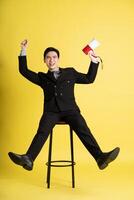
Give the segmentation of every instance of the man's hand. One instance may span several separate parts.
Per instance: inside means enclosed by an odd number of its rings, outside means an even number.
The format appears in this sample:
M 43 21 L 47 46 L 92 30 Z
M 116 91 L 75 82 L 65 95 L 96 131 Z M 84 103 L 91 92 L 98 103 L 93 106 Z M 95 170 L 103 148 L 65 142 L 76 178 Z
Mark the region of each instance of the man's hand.
M 22 41 L 21 44 L 21 49 L 26 49 L 27 47 L 28 41 L 26 39 Z
M 96 63 L 100 62 L 100 58 L 97 56 L 93 50 L 90 50 L 88 54 L 92 62 Z
M 21 49 L 20 56 L 26 56 L 26 50 L 28 41 L 26 39 L 22 41 L 21 44 Z

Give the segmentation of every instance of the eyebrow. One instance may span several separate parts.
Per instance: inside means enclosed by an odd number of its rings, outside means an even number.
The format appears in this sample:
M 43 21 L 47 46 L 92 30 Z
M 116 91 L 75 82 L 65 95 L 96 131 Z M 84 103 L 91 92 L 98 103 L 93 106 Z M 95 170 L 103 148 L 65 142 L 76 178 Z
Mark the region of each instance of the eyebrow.
M 54 57 L 59 57 L 56 55 L 52 56 L 46 56 L 47 58 Z

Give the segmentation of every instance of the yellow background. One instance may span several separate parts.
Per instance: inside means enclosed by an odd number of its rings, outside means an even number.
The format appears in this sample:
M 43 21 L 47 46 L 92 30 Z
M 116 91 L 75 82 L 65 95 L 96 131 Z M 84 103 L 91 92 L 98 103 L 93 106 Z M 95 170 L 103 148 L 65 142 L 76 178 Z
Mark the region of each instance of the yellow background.
M 132 189 L 134 185 L 134 167 L 133 145 L 134 137 L 134 77 L 134 58 L 133 54 L 134 42 L 134 0 L 115 0 L 111 1 L 103 0 L 98 1 L 84 0 L 24 0 L 20 1 L 14 0 L 0 0 L 0 22 L 1 26 L 0 37 L 1 41 L 0 50 L 0 58 L 1 80 L 0 91 L 1 111 L 0 140 L 0 180 L 1 184 L 0 199 L 23 199 L 24 192 L 29 199 L 91 199 L 110 199 L 114 200 L 125 199 L 133 199 L 134 195 Z M 70 176 L 68 177 L 69 169 L 53 169 L 52 186 L 51 191 L 48 191 L 44 182 L 46 174 L 46 166 L 48 142 L 44 146 L 35 163 L 33 172 L 28 172 L 19 167 L 15 166 L 9 159 L 7 153 L 11 151 L 22 154 L 26 151 L 37 129 L 39 120 L 42 113 L 43 97 L 43 93 L 39 87 L 29 82 L 20 75 L 18 71 L 18 62 L 17 57 L 20 51 L 20 42 L 26 38 L 29 42 L 27 51 L 28 63 L 29 68 L 34 71 L 48 71 L 43 61 L 43 52 L 46 47 L 53 46 L 59 49 L 61 53 L 60 66 L 64 67 L 68 66 L 75 67 L 76 70 L 86 73 L 90 61 L 88 57 L 84 55 L 81 49 L 94 37 L 100 41 L 101 45 L 95 52 L 102 57 L 104 64 L 104 70 L 99 69 L 95 83 L 91 85 L 77 85 L 75 88 L 76 100 L 87 122 L 95 137 L 104 151 L 108 151 L 118 145 L 121 149 L 120 155 L 117 160 L 113 163 L 104 171 L 99 171 L 94 161 L 75 135 L 75 159 L 77 163 L 76 168 L 76 189 L 71 190 Z M 64 128 L 65 134 L 60 134 L 63 130 L 58 126 L 54 131 L 58 133 L 55 138 L 54 153 L 54 157 L 66 158 L 69 153 L 68 148 L 68 131 L 67 127 Z M 58 143 L 59 140 L 63 142 Z

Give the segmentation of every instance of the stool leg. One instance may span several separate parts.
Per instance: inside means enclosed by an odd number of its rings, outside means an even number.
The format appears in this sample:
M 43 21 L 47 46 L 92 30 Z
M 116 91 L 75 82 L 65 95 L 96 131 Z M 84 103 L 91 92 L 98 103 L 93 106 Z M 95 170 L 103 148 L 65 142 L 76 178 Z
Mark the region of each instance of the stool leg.
M 50 188 L 50 180 L 51 168 L 51 164 L 52 150 L 52 140 L 53 132 L 51 131 L 50 133 L 49 146 L 48 161 L 47 174 L 47 188 Z
M 76 187 L 75 186 L 75 182 L 74 169 L 74 153 L 73 140 L 73 131 L 71 127 L 70 128 L 70 137 L 71 151 L 71 155 L 72 169 L 72 188 Z

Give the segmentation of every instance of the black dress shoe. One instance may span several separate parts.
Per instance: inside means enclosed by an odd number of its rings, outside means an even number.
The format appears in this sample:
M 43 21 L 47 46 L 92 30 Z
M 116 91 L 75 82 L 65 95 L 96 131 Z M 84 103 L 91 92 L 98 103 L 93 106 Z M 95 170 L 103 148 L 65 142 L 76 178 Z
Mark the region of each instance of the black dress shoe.
M 109 163 L 115 160 L 119 153 L 120 149 L 121 148 L 117 147 L 115 149 L 109 152 L 105 153 L 103 153 L 101 157 L 97 159 L 97 162 L 99 169 L 103 170 L 104 169 L 108 166 Z
M 27 155 L 26 154 L 22 155 L 16 154 L 12 152 L 9 152 L 8 154 L 11 160 L 16 164 L 21 166 L 27 170 L 29 170 L 29 171 L 33 169 L 33 162 L 31 158 Z

